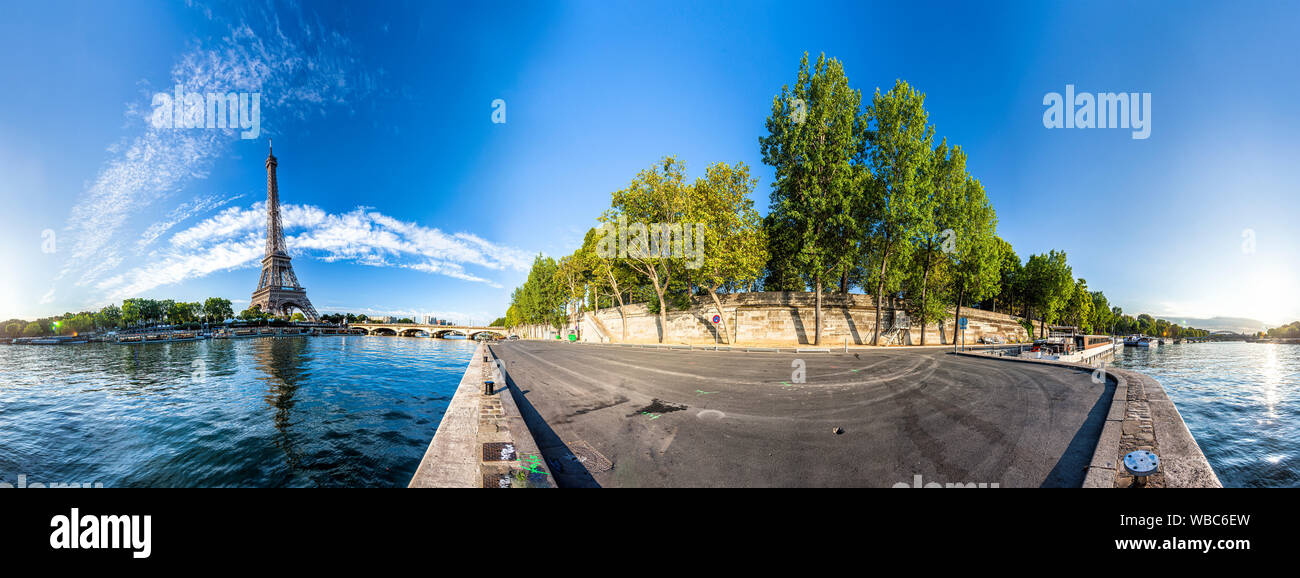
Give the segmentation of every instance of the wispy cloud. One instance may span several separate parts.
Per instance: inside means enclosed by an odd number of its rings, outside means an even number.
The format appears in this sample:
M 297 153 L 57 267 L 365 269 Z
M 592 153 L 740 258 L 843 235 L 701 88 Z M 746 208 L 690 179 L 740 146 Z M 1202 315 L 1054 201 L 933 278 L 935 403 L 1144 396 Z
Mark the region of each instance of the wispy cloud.
M 331 214 L 311 205 L 283 205 L 282 220 L 288 246 L 295 256 L 313 258 L 329 262 L 349 262 L 371 266 L 404 268 L 502 288 L 498 282 L 467 272 L 467 265 L 494 271 L 507 270 L 526 271 L 530 264 L 527 252 L 493 243 L 468 233 L 451 234 L 362 208 L 340 214 Z M 257 266 L 265 250 L 266 203 L 258 202 L 248 208 L 232 207 L 175 233 L 147 264 L 103 280 L 96 284 L 106 299 L 114 301 L 142 294 L 155 287 L 173 284 L 221 271 Z
M 238 138 L 236 129 L 179 130 L 155 127 L 148 121 L 152 111 L 151 94 L 171 91 L 178 84 L 186 91 L 257 92 L 262 94 L 263 128 L 273 133 L 278 119 L 301 119 L 347 103 L 373 90 L 375 84 L 359 65 L 349 40 L 303 15 L 297 6 L 289 6 L 295 22 L 285 23 L 271 7 L 226 23 L 227 34 L 215 41 L 195 40 L 195 47 L 178 58 L 165 85 L 157 86 L 144 82 L 140 101 L 127 104 L 126 117 L 143 132 L 108 147 L 109 158 L 70 212 L 67 228 L 72 244 L 55 282 L 70 278 L 77 285 L 100 286 L 126 280 L 131 273 L 111 275 L 125 260 L 123 245 L 130 238 L 126 230 L 133 215 L 186 188 L 187 184 L 206 177 L 214 159 L 225 153 Z M 135 239 L 135 248 L 141 251 L 182 221 L 216 207 L 210 198 L 187 202 Z M 208 266 L 220 266 L 241 261 L 245 253 L 240 246 L 211 247 L 219 261 Z M 196 268 L 172 263 L 172 278 L 183 277 Z M 189 4 L 212 20 L 212 11 L 193 1 Z
M 150 226 L 141 236 L 136 247 L 141 250 L 145 249 L 174 226 L 189 219 L 243 197 L 243 194 L 232 197 L 222 199 L 215 196 L 201 197 L 185 203 L 176 208 L 166 217 Z

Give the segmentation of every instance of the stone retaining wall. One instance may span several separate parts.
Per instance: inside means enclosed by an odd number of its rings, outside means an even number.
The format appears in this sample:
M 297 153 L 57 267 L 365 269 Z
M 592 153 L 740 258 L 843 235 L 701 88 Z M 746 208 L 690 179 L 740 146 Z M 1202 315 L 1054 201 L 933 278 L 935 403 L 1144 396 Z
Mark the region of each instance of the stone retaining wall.
M 723 325 L 711 323 L 718 312 L 710 297 L 696 298 L 691 310 L 667 312 L 666 343 L 709 344 L 717 343 L 746 344 L 812 344 L 815 331 L 815 295 L 802 292 L 756 292 L 722 296 L 722 316 L 727 324 L 728 336 L 719 335 Z M 823 294 L 822 345 L 829 346 L 847 342 L 851 345 L 870 345 L 875 324 L 875 302 L 870 296 L 861 294 Z M 961 315 L 969 320 L 964 339 L 967 344 L 976 344 L 981 337 L 997 336 L 1006 341 L 1026 341 L 1030 338 L 1015 316 L 963 307 Z M 578 323 L 581 340 L 596 342 L 624 342 L 623 317 L 617 307 L 584 313 Z M 624 307 L 627 323 L 626 342 L 635 343 L 659 342 L 659 319 L 643 303 Z M 951 308 L 945 319 L 926 328 L 926 345 L 951 344 L 955 334 Z M 554 329 L 540 326 L 512 328 L 512 333 L 528 338 L 552 338 L 557 333 Z M 914 346 L 921 343 L 921 325 L 914 321 L 907 337 Z M 892 312 L 887 302 L 881 313 L 883 330 L 889 327 Z

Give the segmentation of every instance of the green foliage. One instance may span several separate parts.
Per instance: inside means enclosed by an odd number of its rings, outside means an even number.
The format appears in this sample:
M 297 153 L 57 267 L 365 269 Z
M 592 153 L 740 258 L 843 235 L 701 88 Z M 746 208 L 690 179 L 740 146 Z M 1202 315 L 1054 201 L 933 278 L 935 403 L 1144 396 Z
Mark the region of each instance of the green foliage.
M 1271 338 L 1300 338 L 1300 321 L 1297 321 L 1267 330 L 1267 336 Z
M 871 263 L 870 282 L 876 297 L 878 310 L 885 295 L 894 293 L 909 273 L 918 232 L 926 221 L 926 200 L 935 182 L 935 153 L 932 147 L 934 128 L 928 124 L 928 114 L 924 109 L 924 95 L 900 79 L 891 90 L 883 94 L 877 90 L 866 116 L 867 124 L 865 160 L 872 178 L 863 180 L 866 200 L 865 207 L 867 260 Z M 877 319 L 872 343 L 878 339 L 880 323 Z
M 1047 255 L 1032 255 L 1025 266 L 1024 279 L 1027 300 L 1042 322 L 1055 323 L 1073 292 L 1074 282 L 1071 268 L 1066 262 L 1066 254 L 1052 249 Z
M 257 305 L 253 305 L 238 314 L 237 318 L 246 322 L 259 321 L 272 318 L 272 315 L 264 311 Z
M 804 280 L 795 264 L 795 259 L 799 249 L 799 237 L 797 229 L 778 219 L 776 214 L 770 213 L 762 219 L 762 225 L 767 242 L 768 259 L 763 269 L 761 286 L 763 291 L 806 291 L 808 283 Z
M 861 93 L 850 87 L 841 62 L 821 55 L 812 67 L 805 53 L 794 86 L 785 85 L 773 100 L 766 126 L 768 134 L 759 140 L 764 162 L 774 168 L 775 176 L 771 197 L 772 227 L 789 229 L 775 234 L 788 245 L 779 248 L 799 277 L 809 280 L 819 299 L 827 276 L 854 267 L 863 233 L 861 215 L 867 206 L 859 201 L 865 189 L 870 187 L 869 176 L 853 164 L 862 152 L 864 124 L 860 116 Z M 820 343 L 821 317 L 818 310 L 814 343 Z M 788 276 L 783 282 L 792 283 Z
M 122 309 L 115 305 L 109 305 L 102 308 L 95 316 L 95 323 L 99 328 L 107 330 L 119 328 L 122 323 Z
M 543 324 L 552 326 L 558 330 L 564 326 L 565 316 L 563 309 L 565 295 L 557 283 L 558 264 L 552 258 L 539 254 L 535 259 L 525 284 L 512 293 L 512 303 L 518 306 L 519 320 L 521 324 Z
M 228 319 L 235 317 L 231 301 L 223 298 L 215 297 L 210 297 L 203 303 L 202 310 L 207 322 L 212 323 L 220 323 Z

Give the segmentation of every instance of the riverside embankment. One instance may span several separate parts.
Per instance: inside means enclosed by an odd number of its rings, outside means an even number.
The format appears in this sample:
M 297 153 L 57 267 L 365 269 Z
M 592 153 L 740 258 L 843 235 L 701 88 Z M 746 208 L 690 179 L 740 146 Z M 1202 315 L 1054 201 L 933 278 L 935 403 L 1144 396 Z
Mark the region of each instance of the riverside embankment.
M 956 355 L 941 349 L 877 349 L 846 353 L 716 351 L 608 346 L 524 340 L 493 345 L 541 451 L 560 486 L 646 487 L 669 486 L 841 486 L 886 487 L 936 484 L 996 487 L 1082 487 L 1110 411 L 1116 382 L 1093 383 L 1090 374 L 1049 365 L 1016 364 Z
M 1134 450 L 1148 450 L 1160 456 L 1162 467 L 1146 481 L 1149 487 L 1222 487 L 1221 483 L 1181 416 L 1158 380 L 1138 372 L 1092 365 L 1027 358 L 994 356 L 983 352 L 964 352 L 959 355 L 999 360 L 1005 362 L 1052 365 L 1064 371 L 1088 373 L 1094 383 L 1103 382 L 1113 385 L 1113 392 L 1103 429 L 1097 442 L 1084 483 L 1085 488 L 1132 487 L 1135 479 L 1123 468 L 1123 457 Z
M 659 316 L 641 303 L 586 312 L 574 320 L 582 340 L 595 343 L 654 343 L 658 342 L 674 344 L 714 344 L 750 346 L 784 346 L 813 344 L 816 314 L 814 294 L 801 292 L 753 292 L 724 295 L 720 314 L 710 298 L 695 298 L 691 309 L 670 311 L 665 314 L 666 323 L 661 330 Z M 822 345 L 863 345 L 871 342 L 876 321 L 875 300 L 866 294 L 825 294 L 822 312 Z M 997 337 L 1004 342 L 1029 340 L 1020 317 L 963 307 L 961 314 L 968 320 L 964 330 L 955 327 L 951 311 L 941 322 L 928 324 L 924 332 L 926 345 L 950 344 L 964 337 L 965 343 L 973 344 L 985 337 Z M 882 343 L 921 344 L 922 326 L 887 306 L 881 313 Z M 555 335 L 555 329 L 547 326 L 521 326 L 510 329 L 511 333 L 532 338 L 544 338 Z
M 408 487 L 416 488 L 427 487 L 555 487 L 550 472 L 510 392 L 500 374 L 495 358 L 486 343 L 479 342 L 452 399 Z M 493 382 L 492 393 L 487 392 L 484 385 L 488 380 Z

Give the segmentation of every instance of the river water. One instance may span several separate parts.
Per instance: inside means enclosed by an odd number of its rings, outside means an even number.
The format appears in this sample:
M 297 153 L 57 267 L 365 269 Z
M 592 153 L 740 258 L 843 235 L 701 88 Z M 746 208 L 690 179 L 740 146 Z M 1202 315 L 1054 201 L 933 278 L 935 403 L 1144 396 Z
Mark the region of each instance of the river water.
M 1172 400 L 1225 487 L 1300 487 L 1300 345 L 1223 342 L 1168 345 L 1152 350 L 1127 346 L 1114 362 L 1114 366 L 1140 371 L 1159 380 Z
M 27 484 L 102 484 L 106 487 L 198 487 L 229 486 L 278 487 L 402 487 L 408 483 L 428 445 L 475 349 L 474 341 L 366 336 L 332 336 L 234 339 L 130 346 L 110 344 L 0 347 L 0 482 L 17 486 L 23 475 Z

